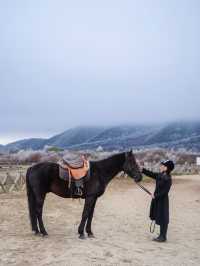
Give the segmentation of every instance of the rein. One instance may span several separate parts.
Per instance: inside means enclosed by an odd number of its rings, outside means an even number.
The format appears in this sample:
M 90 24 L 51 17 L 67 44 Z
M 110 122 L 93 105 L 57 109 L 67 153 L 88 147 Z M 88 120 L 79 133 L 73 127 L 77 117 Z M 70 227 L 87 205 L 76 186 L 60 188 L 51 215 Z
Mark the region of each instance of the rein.
M 135 182 L 139 188 L 140 188 L 147 193 L 147 194 L 152 195 L 152 194 L 149 190 L 139 183 Z

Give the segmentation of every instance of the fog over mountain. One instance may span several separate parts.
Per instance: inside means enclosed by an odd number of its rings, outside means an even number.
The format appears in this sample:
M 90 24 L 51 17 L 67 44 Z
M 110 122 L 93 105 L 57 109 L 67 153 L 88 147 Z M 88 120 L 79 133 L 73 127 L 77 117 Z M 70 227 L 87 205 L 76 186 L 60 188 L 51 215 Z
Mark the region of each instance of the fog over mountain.
M 73 128 L 62 133 L 47 139 L 27 139 L 18 141 L 4 146 L 0 146 L 0 151 L 14 151 L 31 149 L 34 150 L 43 149 L 48 146 L 71 150 L 85 150 L 87 149 L 94 150 L 100 147 L 105 150 L 126 150 L 131 148 L 136 149 L 152 148 L 159 147 L 171 149 L 183 149 L 193 151 L 200 151 L 200 121 L 198 122 L 176 122 L 164 125 L 143 126 L 141 125 L 128 125 L 109 127 L 79 127 Z
M 79 0 L 74 1 L 23 0 L 19 1 L 0 1 L 0 60 L 0 93 L 1 97 L 0 114 L 0 143 L 4 144 L 14 140 L 36 137 L 48 138 L 66 130 L 81 125 L 105 126 L 127 124 L 165 123 L 169 121 L 200 119 L 200 108 L 199 102 L 200 96 L 200 37 L 199 32 L 200 18 L 199 14 L 200 6 L 200 1 L 171 0 L 165 1 L 130 0 L 124 1 L 103 1 Z

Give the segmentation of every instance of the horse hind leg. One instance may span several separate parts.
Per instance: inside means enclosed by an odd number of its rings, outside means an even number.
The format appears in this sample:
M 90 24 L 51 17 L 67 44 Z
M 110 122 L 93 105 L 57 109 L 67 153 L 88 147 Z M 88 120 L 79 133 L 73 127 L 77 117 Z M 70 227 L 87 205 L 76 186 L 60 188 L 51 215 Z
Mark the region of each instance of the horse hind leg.
M 48 234 L 44 226 L 42 216 L 44 202 L 45 198 L 45 194 L 40 194 L 42 195 L 37 195 L 36 198 L 36 213 L 39 227 L 40 231 L 40 233 L 44 236 L 48 235 Z
M 38 234 L 39 232 L 37 223 L 36 206 L 36 201 L 34 193 L 32 189 L 29 184 L 29 182 L 27 179 L 27 193 L 28 201 L 29 213 L 30 219 L 32 230 L 35 234 Z
M 30 221 L 31 219 L 32 233 L 33 231 L 36 235 L 40 233 L 39 232 L 37 221 L 36 206 L 36 202 L 34 198 L 31 200 L 31 202 L 32 206 L 30 210 Z

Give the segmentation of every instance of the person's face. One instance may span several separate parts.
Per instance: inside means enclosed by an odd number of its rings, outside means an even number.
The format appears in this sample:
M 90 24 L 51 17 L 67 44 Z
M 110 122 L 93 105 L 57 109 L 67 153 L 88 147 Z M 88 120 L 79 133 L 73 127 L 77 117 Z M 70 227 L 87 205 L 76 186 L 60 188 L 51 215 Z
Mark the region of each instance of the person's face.
M 167 171 L 167 167 L 162 164 L 160 166 L 160 172 L 162 173 Z

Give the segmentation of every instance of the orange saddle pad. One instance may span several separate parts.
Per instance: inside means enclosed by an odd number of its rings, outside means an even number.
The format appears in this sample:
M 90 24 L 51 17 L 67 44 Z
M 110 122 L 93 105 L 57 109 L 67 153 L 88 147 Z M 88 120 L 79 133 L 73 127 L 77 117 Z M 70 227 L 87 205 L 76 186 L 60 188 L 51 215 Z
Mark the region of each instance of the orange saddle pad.
M 71 178 L 71 177 L 76 180 L 78 180 L 84 177 L 88 174 L 89 168 L 89 161 L 84 158 L 80 157 L 82 158 L 78 158 L 78 160 L 71 162 L 73 161 L 69 161 L 65 159 L 64 159 L 60 162 L 59 163 L 60 167 L 64 169 L 68 172 L 69 178 Z

